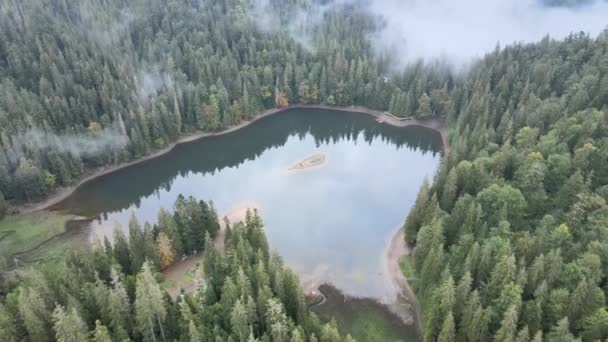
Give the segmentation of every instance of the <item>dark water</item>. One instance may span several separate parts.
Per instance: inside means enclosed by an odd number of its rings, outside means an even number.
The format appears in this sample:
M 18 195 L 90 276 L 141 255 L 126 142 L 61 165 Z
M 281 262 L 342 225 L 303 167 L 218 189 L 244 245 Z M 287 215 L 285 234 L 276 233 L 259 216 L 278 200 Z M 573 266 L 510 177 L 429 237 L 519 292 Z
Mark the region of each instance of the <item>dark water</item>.
M 75 214 L 100 217 L 92 225 L 91 232 L 110 235 L 116 222 L 126 227 L 131 211 L 142 221 L 154 222 L 160 206 L 170 209 L 178 194 L 192 195 L 198 199 L 213 200 L 217 211 L 221 214 L 245 204 L 254 204 L 260 208 L 271 247 L 283 256 L 287 264 L 299 273 L 304 280 L 329 281 L 347 294 L 389 300 L 394 296 L 382 274 L 381 261 L 389 236 L 403 221 L 413 203 L 424 177 L 432 178 L 440 158 L 441 140 L 437 133 L 423 128 L 398 128 L 378 123 L 372 118 L 363 114 L 318 110 L 294 110 L 265 118 L 239 131 L 178 146 L 171 153 L 99 178 L 84 185 L 57 207 Z M 302 171 L 287 171 L 291 165 L 315 153 L 325 153 L 327 160 L 326 166 Z

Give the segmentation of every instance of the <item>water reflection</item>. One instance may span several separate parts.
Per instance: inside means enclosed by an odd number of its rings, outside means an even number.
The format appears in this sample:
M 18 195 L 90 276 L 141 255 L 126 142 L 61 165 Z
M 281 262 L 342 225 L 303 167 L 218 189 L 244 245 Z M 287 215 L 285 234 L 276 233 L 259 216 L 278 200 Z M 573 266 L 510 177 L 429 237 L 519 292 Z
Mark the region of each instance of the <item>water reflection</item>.
M 77 214 L 100 216 L 91 227 L 96 234 L 111 234 L 115 222 L 125 226 L 132 211 L 141 219 L 153 222 L 160 207 L 170 208 L 178 194 L 191 195 L 199 199 L 213 200 L 218 213 L 223 213 L 244 202 L 253 203 L 261 209 L 271 247 L 277 250 L 289 265 L 306 280 L 329 281 L 348 294 L 388 299 L 394 296 L 383 280 L 381 260 L 387 236 L 404 218 L 412 204 L 424 176 L 432 177 L 439 160 L 440 139 L 433 131 L 417 128 L 397 128 L 376 123 L 373 119 L 364 115 L 321 110 L 294 110 L 274 117 L 267 118 L 236 132 L 179 146 L 168 154 L 100 178 L 86 184 L 57 207 Z M 296 172 L 286 170 L 294 163 L 315 153 L 325 153 L 328 161 L 323 167 Z

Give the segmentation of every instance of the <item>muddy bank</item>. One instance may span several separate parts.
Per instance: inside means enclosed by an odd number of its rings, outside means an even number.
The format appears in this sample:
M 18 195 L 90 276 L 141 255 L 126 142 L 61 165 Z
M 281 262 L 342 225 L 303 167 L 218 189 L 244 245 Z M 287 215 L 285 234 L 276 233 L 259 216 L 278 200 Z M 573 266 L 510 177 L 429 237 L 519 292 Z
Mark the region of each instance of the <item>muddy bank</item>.
M 401 318 L 393 313 L 388 307 L 376 299 L 370 298 L 359 298 L 346 295 L 330 284 L 322 284 L 319 288 L 319 292 L 322 297 L 321 301 L 310 306 L 311 310 L 316 313 L 324 321 L 328 321 L 334 317 L 337 321 L 339 329 L 344 333 L 349 333 L 359 341 L 418 341 L 420 338 L 416 328 L 411 325 L 405 324 Z
M 397 127 L 417 126 L 433 130 L 440 134 L 442 141 L 444 155 L 448 152 L 447 135 L 443 122 L 433 119 L 425 121 L 421 121 L 416 119 L 402 118 L 397 117 L 387 112 L 380 111 L 358 106 L 351 106 L 343 107 L 324 105 L 308 105 L 298 104 L 282 108 L 274 108 L 266 110 L 250 119 L 224 130 L 215 132 L 201 132 L 189 135 L 183 136 L 166 147 L 147 156 L 119 164 L 109 165 L 96 169 L 90 170 L 83 175 L 80 181 L 72 186 L 58 189 L 43 201 L 35 203 L 25 204 L 17 207 L 19 211 L 24 213 L 37 211 L 47 209 L 62 201 L 71 195 L 80 186 L 97 178 L 127 167 L 141 163 L 145 161 L 159 157 L 170 152 L 178 145 L 209 137 L 218 136 L 234 132 L 251 124 L 263 118 L 293 109 L 320 109 L 331 110 L 341 112 L 353 112 L 366 114 L 376 118 L 377 121 L 386 124 Z
M 410 255 L 411 251 L 405 240 L 405 236 L 403 228 L 399 225 L 395 230 L 388 241 L 386 249 L 384 253 L 382 265 L 383 273 L 386 283 L 392 287 L 397 296 L 387 304 L 391 310 L 403 320 L 406 324 L 414 324 L 419 332 L 422 332 L 421 309 L 414 292 L 400 267 L 400 261 L 405 256 Z

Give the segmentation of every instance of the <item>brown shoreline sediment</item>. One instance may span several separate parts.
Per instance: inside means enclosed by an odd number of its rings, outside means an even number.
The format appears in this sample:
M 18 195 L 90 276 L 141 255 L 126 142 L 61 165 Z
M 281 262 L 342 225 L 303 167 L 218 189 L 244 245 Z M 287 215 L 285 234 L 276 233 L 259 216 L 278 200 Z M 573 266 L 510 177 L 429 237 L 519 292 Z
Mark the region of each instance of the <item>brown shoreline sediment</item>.
M 399 118 L 387 112 L 375 110 L 360 106 L 349 106 L 343 107 L 318 104 L 297 104 L 282 108 L 273 108 L 264 111 L 250 119 L 224 130 L 215 132 L 201 132 L 183 136 L 170 144 L 166 147 L 151 154 L 137 159 L 122 163 L 103 167 L 86 172 L 78 183 L 71 186 L 58 189 L 43 201 L 34 203 L 17 206 L 19 213 L 29 213 L 47 209 L 59 203 L 67 198 L 78 188 L 88 182 L 100 177 L 114 172 L 161 156 L 170 152 L 178 145 L 209 137 L 218 136 L 234 132 L 251 124 L 263 118 L 293 109 L 323 109 L 344 112 L 362 113 L 375 117 L 379 123 L 383 123 L 397 127 L 406 127 L 410 126 L 427 128 L 435 131 L 440 134 L 442 141 L 443 154 L 446 155 L 448 151 L 447 137 L 447 133 L 442 121 L 435 119 L 423 121 L 412 118 Z
M 414 292 L 400 267 L 400 262 L 403 257 L 410 254 L 411 250 L 405 240 L 405 234 L 402 226 L 398 226 L 391 234 L 389 239 L 383 256 L 382 263 L 383 274 L 386 282 L 392 285 L 396 291 L 397 295 L 394 303 L 387 303 L 392 312 L 401 318 L 405 323 L 414 324 L 418 332 L 422 333 L 421 309 Z
M 210 137 L 218 136 L 234 132 L 266 117 L 293 109 L 319 109 L 366 114 L 376 118 L 377 122 L 397 127 L 406 127 L 410 126 L 427 128 L 440 134 L 444 159 L 449 152 L 449 148 L 446 129 L 442 121 L 437 119 L 421 120 L 413 118 L 399 118 L 388 112 L 375 110 L 360 106 L 349 106 L 343 107 L 317 104 L 297 104 L 282 108 L 273 108 L 264 111 L 250 119 L 224 130 L 215 132 L 201 132 L 181 137 L 166 147 L 149 155 L 116 165 L 112 165 L 89 171 L 79 182 L 71 186 L 59 189 L 42 202 L 17 207 L 21 213 L 28 213 L 47 209 L 69 197 L 75 190 L 86 183 L 105 175 L 161 156 L 170 152 L 178 145 Z M 393 242 L 402 240 L 405 245 L 402 229 L 398 229 L 388 244 L 386 253 L 387 275 L 390 281 L 404 292 L 414 301 L 416 321 L 419 331 L 422 331 L 420 308 L 416 302 L 415 295 L 399 267 L 399 260 L 405 255 L 399 244 Z

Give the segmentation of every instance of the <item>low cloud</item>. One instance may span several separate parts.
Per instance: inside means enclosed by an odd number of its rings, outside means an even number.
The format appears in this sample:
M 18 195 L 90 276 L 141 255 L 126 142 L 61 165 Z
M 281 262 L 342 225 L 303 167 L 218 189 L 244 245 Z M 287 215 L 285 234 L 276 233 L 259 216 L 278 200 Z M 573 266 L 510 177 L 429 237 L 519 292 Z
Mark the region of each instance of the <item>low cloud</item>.
M 557 39 L 563 38 L 574 32 L 585 32 L 595 36 L 604 30 L 608 24 L 608 2 L 601 0 L 591 1 L 587 4 L 575 7 L 544 6 L 542 0 L 457 0 L 371 0 L 369 7 L 370 11 L 383 19 L 383 28 L 372 38 L 377 51 L 381 53 L 388 51 L 398 54 L 400 61 L 410 61 L 420 59 L 445 59 L 457 65 L 465 64 L 473 59 L 493 50 L 498 43 L 502 46 L 517 42 L 535 42 L 547 35 Z
M 161 67 L 155 66 L 150 68 L 144 68 L 138 73 L 137 82 L 139 92 L 138 92 L 140 104 L 147 104 L 151 98 L 159 94 L 164 89 L 173 87 L 174 81 L 172 76 L 168 73 L 161 71 Z
M 63 134 L 59 135 L 47 132 L 37 128 L 33 128 L 12 138 L 12 150 L 17 153 L 11 156 L 15 163 L 21 156 L 26 155 L 24 151 L 36 151 L 40 152 L 51 151 L 56 151 L 60 153 L 66 153 L 76 157 L 87 158 L 95 157 L 111 151 L 115 151 L 124 148 L 128 142 L 128 136 L 118 128 L 107 128 L 95 133 Z
M 301 7 L 289 16 L 289 20 L 281 21 L 269 0 L 253 0 L 252 5 L 252 15 L 259 28 L 266 31 L 286 30 L 292 38 L 306 46 L 311 46 L 311 25 L 319 25 L 328 11 L 340 11 L 348 8 L 366 12 L 378 20 L 378 29 L 369 37 L 377 54 L 385 57 L 389 56 L 401 66 L 422 59 L 428 62 L 437 60 L 458 66 L 462 66 L 492 50 L 499 44 L 503 46 L 518 42 L 536 42 L 548 35 L 552 38 L 561 39 L 572 33 L 584 32 L 595 36 L 607 28 L 608 22 L 608 0 L 589 0 L 578 6 L 547 6 L 547 0 L 345 0 L 322 1 L 312 0 L 310 7 Z

